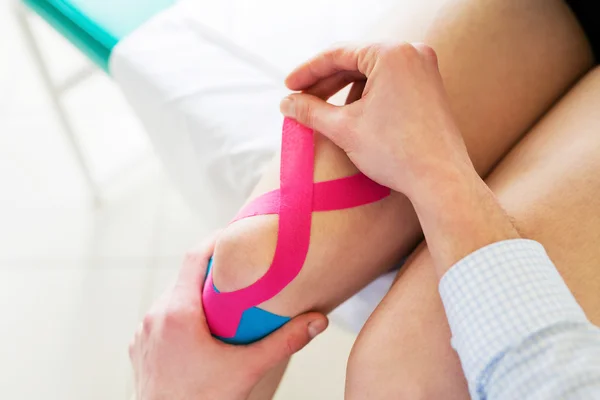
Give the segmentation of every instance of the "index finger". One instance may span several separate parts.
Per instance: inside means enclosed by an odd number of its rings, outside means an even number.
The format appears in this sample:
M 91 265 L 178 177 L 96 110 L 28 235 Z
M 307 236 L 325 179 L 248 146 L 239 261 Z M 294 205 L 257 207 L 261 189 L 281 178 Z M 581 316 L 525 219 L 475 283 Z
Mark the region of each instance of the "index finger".
M 203 243 L 195 249 L 187 253 L 177 279 L 176 286 L 180 287 L 190 287 L 193 291 L 197 291 L 200 286 L 204 282 L 208 263 L 214 251 L 217 234 L 214 234 L 210 239 Z
M 339 72 L 344 71 L 354 72 L 358 76 L 369 77 L 377 58 L 377 54 L 380 48 L 378 44 L 363 46 L 352 45 L 334 48 L 321 53 L 298 67 L 288 75 L 285 82 L 287 87 L 292 90 L 304 90 L 329 77 Z

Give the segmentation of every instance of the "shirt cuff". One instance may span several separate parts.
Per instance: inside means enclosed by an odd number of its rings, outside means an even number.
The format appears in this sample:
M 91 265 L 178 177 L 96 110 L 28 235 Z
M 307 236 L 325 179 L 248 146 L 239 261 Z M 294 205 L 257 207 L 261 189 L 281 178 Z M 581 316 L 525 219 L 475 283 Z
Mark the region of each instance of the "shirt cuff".
M 494 243 L 478 250 L 456 263 L 441 279 L 439 289 L 452 333 L 452 346 L 458 353 L 471 390 L 486 367 L 512 347 L 517 345 L 532 334 L 557 323 L 568 322 L 587 322 L 585 315 L 564 282 L 541 244 L 532 240 L 516 239 Z

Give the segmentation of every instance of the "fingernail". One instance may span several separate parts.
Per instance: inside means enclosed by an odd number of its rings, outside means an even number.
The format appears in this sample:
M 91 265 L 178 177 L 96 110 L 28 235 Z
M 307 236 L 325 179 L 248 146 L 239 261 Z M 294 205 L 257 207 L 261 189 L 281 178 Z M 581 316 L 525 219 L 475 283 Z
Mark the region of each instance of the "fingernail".
M 318 335 L 324 331 L 327 325 L 325 321 L 322 319 L 321 319 L 310 322 L 308 326 L 308 332 L 311 339 L 315 338 Z
M 295 115 L 295 109 L 294 100 L 288 97 L 286 97 L 281 101 L 280 105 L 280 109 L 283 115 L 289 117 L 294 117 Z

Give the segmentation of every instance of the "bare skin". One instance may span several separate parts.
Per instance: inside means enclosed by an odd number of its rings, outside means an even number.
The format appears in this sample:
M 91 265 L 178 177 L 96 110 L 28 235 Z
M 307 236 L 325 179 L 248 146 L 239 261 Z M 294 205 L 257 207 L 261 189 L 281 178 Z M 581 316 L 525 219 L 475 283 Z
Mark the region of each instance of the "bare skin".
M 600 324 L 600 266 L 600 248 L 597 244 L 600 239 L 600 179 L 598 173 L 600 166 L 600 137 L 596 134 L 600 128 L 597 111 L 600 106 L 600 68 L 595 68 L 582 79 L 527 135 L 503 160 L 488 178 L 487 182 L 505 209 L 514 219 L 523 236 L 540 241 L 545 247 L 577 300 L 593 323 Z M 428 249 L 422 245 L 412 256 L 399 274 L 397 281 L 366 324 L 353 348 L 348 367 L 347 384 L 347 399 L 374 398 L 469 399 L 457 354 L 450 346 L 450 332 L 437 290 L 438 281 Z
M 472 0 L 448 1 L 433 2 L 406 14 L 399 8 L 398 13 L 391 16 L 384 33 L 377 33 L 373 37 L 425 42 L 437 51 L 441 72 L 448 94 L 450 106 L 477 172 L 484 177 L 548 108 L 592 65 L 591 52 L 582 31 L 566 6 L 560 0 L 489 0 L 484 3 Z M 387 270 L 416 246 L 422 236 L 417 218 L 409 201 L 402 195 L 397 194 L 378 203 L 349 210 L 313 214 L 313 227 L 308 257 L 300 275 L 278 295 L 260 306 L 266 310 L 284 315 L 295 315 L 307 310 L 329 311 Z M 261 216 L 237 222 L 226 228 L 215 248 L 215 284 L 223 292 L 242 288 L 256 281 L 269 267 L 276 244 L 277 216 Z M 356 170 L 344 153 L 325 138 L 317 135 L 315 167 L 315 182 L 352 175 Z M 255 190 L 251 199 L 278 186 L 278 158 L 276 158 Z
M 456 260 L 488 243 L 521 236 L 488 187 L 475 172 L 444 99 L 445 95 L 435 55 L 428 46 L 403 44 L 372 53 L 382 47 L 373 45 L 340 54 L 337 67 L 354 64 L 343 61 L 358 57 L 357 68 L 369 78 L 362 99 L 345 108 L 343 114 L 322 101 L 317 105 L 309 95 L 295 96 L 297 116 L 313 127 L 319 126 L 372 178 L 408 195 L 415 207 L 432 253 L 431 261 L 424 264 L 434 275 L 433 280 L 418 280 L 409 289 L 421 286 L 419 294 L 434 293 L 439 280 Z M 562 255 L 572 280 L 573 291 L 592 321 L 598 320 L 598 307 L 597 246 L 582 245 L 584 237 L 594 243 L 598 240 L 599 203 L 590 200 L 600 187 L 596 154 L 600 148 L 600 140 L 595 133 L 599 127 L 595 112 L 600 102 L 600 69 L 595 69 L 553 109 L 503 161 L 489 179 L 516 214 L 522 212 L 527 237 L 539 237 L 556 259 Z M 327 326 L 325 317 L 314 312 L 298 317 L 259 343 L 243 347 L 226 345 L 211 337 L 204 319 L 198 287 L 205 275 L 208 259 L 213 252 L 210 245 L 187 257 L 174 287 L 161 298 L 144 320 L 130 348 L 139 397 L 148 399 L 185 398 L 213 398 L 244 399 L 262 374 L 296 351 Z M 441 332 L 443 318 L 428 320 L 431 330 L 420 331 L 407 324 L 412 316 L 407 314 L 402 326 L 394 325 L 403 314 L 392 312 L 392 319 L 370 331 L 371 337 L 390 338 L 389 331 L 417 333 L 411 343 L 394 341 L 384 354 L 377 354 L 379 348 L 360 342 L 350 364 L 366 373 L 349 379 L 348 397 L 369 398 L 461 398 L 465 393 L 440 389 L 439 382 L 452 372 L 453 364 L 431 373 L 444 360 L 427 353 L 432 333 Z M 376 135 L 379 140 L 372 146 L 373 135 L 364 120 L 380 119 L 381 107 L 376 103 L 386 99 L 386 92 L 398 94 L 387 98 L 395 110 L 404 101 L 407 108 L 403 117 L 390 120 Z M 429 368 L 422 369 L 423 364 L 410 364 L 409 378 L 398 375 L 411 352 L 418 354 L 417 360 L 431 360 Z M 398 296 L 394 291 L 418 262 L 420 256 L 429 257 L 428 249 L 421 248 L 387 298 Z M 395 298 L 379 307 L 379 316 L 396 310 L 402 302 Z M 336 125 L 328 125 L 326 114 L 335 115 L 349 128 L 343 136 Z M 423 119 L 418 110 L 419 102 L 430 104 L 430 119 Z M 402 74 L 391 82 L 384 72 L 395 66 Z M 538 214 L 532 204 L 549 204 L 552 208 Z M 429 310 L 415 295 L 416 312 Z M 389 352 L 396 355 L 386 367 L 380 370 Z M 556 185 L 547 185 L 548 177 L 563 177 Z M 579 354 L 587 353 L 589 344 L 579 344 Z M 573 141 L 569 132 L 579 132 L 581 140 Z M 314 110 L 311 116 L 305 102 L 313 102 Z M 571 246 L 566 250 L 553 244 L 565 242 Z M 450 349 L 448 336 L 440 349 Z M 389 174 L 388 166 L 396 167 L 398 174 Z M 424 380 L 418 379 L 420 372 L 430 373 Z M 594 368 L 595 362 L 590 357 L 586 366 Z M 428 314 L 422 313 L 418 319 L 427 321 Z M 401 145 L 403 152 L 388 151 Z M 504 174 L 513 179 L 503 183 Z M 579 378 L 590 376 L 581 370 Z M 546 373 L 538 370 L 535 379 Z M 556 161 L 577 160 L 571 164 Z M 516 177 L 509 175 L 516 166 Z M 573 196 L 566 189 L 576 189 Z M 433 281 L 433 287 L 422 286 Z M 551 361 L 562 366 L 562 360 Z
M 466 1 L 450 2 L 432 23 L 423 40 L 437 51 L 442 75 L 447 89 L 451 107 L 474 165 L 480 174 L 485 175 L 571 83 L 591 65 L 591 56 L 583 35 L 575 21 L 560 1 L 503 1 L 489 1 L 486 7 L 479 6 L 480 2 Z M 328 312 L 376 277 L 391 268 L 395 262 L 414 248 L 421 236 L 420 226 L 409 202 L 403 195 L 397 194 L 378 203 L 347 210 L 313 214 L 313 228 L 308 256 L 300 275 L 278 295 L 261 305 L 266 310 L 284 315 L 295 315 L 311 308 Z M 239 221 L 226 228 L 217 243 L 214 256 L 214 282 L 220 291 L 230 291 L 242 288 L 256 281 L 269 267 L 276 246 L 277 216 L 261 216 Z M 322 136 L 316 135 L 315 182 L 351 175 L 357 171 L 344 152 Z M 278 158 L 254 191 L 252 198 L 278 186 Z M 416 29 L 408 29 L 407 34 L 397 32 L 398 37 L 413 36 Z
M 300 349 L 327 327 L 327 319 L 323 314 L 309 313 L 295 318 L 279 330 L 263 340 L 248 346 L 227 345 L 212 336 L 206 322 L 199 288 L 206 275 L 207 265 L 214 248 L 214 239 L 186 255 L 176 282 L 154 304 L 141 323 L 128 349 L 135 379 L 135 398 L 139 400 L 212 399 L 246 400 L 254 388 L 261 388 L 259 381 L 267 371 L 276 370 L 278 365 Z

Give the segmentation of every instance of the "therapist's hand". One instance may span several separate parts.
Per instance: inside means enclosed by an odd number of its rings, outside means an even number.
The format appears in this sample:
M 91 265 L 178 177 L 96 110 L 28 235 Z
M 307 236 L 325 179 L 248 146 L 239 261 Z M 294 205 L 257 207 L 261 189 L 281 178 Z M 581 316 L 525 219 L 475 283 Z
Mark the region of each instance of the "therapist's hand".
M 431 186 L 436 179 L 452 179 L 453 174 L 475 173 L 460 133 L 454 122 L 438 68 L 436 53 L 424 44 L 401 43 L 392 45 L 384 44 L 337 48 L 324 52 L 299 67 L 288 76 L 286 83 L 290 89 L 305 92 L 292 94 L 281 102 L 281 113 L 323 134 L 344 150 L 360 170 L 377 182 L 412 197 L 418 197 L 418 192 L 425 183 Z M 312 94 L 337 90 L 350 81 L 366 80 L 361 99 L 350 104 L 339 107 L 329 104 Z M 358 83 L 354 87 L 350 97 L 358 98 L 355 92 L 363 87 Z
M 423 44 L 399 43 L 341 47 L 324 52 L 299 67 L 288 76 L 286 83 L 290 89 L 300 91 L 285 98 L 280 105 L 282 113 L 323 134 L 344 150 L 357 167 L 373 180 L 396 191 L 405 193 L 414 206 L 440 277 L 451 265 L 471 252 L 490 243 L 519 236 L 514 226 L 489 189 L 477 174 L 469 157 L 461 134 L 454 121 L 438 67 L 437 56 L 431 48 Z M 349 98 L 357 100 L 344 106 L 337 107 L 320 99 L 349 83 L 355 82 Z
M 213 250 L 214 242 L 186 257 L 175 285 L 158 300 L 145 318 L 130 347 L 129 352 L 134 371 L 136 395 L 138 400 L 189 400 L 202 399 L 235 400 L 247 398 L 251 390 L 266 372 L 302 348 L 314 337 L 327 327 L 327 318 L 320 313 L 308 313 L 295 318 L 280 329 L 259 342 L 246 346 L 227 345 L 212 337 L 209 331 L 202 308 L 200 290 L 205 277 L 208 260 Z

